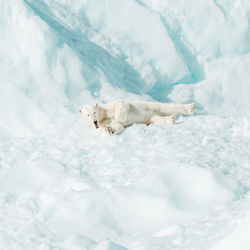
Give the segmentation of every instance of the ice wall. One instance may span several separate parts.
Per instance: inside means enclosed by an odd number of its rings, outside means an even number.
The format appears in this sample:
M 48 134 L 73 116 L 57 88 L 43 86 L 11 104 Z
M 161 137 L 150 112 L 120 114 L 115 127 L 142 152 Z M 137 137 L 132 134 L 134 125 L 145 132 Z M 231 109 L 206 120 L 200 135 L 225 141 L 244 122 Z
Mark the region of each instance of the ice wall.
M 86 37 L 112 55 L 131 65 L 139 75 L 137 77 L 126 70 L 124 74 L 131 79 L 130 83 L 121 77 L 114 79 L 113 85 L 135 93 L 145 93 L 158 100 L 164 101 L 169 100 L 180 102 L 187 102 L 194 98 L 202 109 L 211 113 L 244 115 L 249 103 L 249 91 L 245 91 L 248 85 L 249 73 L 249 16 L 248 12 L 250 7 L 248 1 L 201 1 L 194 7 L 189 2 L 155 1 L 121 1 L 83 1 L 79 3 L 48 1 L 42 11 L 51 10 L 50 16 L 56 17 L 78 34 Z M 112 71 L 121 74 L 117 68 L 125 68 L 118 63 L 107 62 L 115 67 Z M 95 62 L 104 73 L 108 77 L 109 69 L 103 68 Z M 39 8 L 39 3 L 31 3 Z M 184 87 L 174 86 L 183 83 Z
M 56 127 L 60 130 L 60 126 L 56 126 L 57 122 L 62 123 L 61 119 L 64 115 L 63 122 L 66 126 L 68 120 L 73 118 L 68 110 L 73 110 L 70 100 L 72 97 L 74 100 L 81 90 L 86 88 L 81 73 L 82 64 L 73 54 L 52 32 L 47 26 L 31 13 L 22 1 L 10 1 L 6 3 L 1 2 L 2 15 L 1 16 L 1 43 L 0 47 L 1 59 L 1 96 L 0 100 L 1 104 L 1 128 L 7 133 L 19 135 L 48 133 Z M 72 89 L 74 85 L 75 90 Z

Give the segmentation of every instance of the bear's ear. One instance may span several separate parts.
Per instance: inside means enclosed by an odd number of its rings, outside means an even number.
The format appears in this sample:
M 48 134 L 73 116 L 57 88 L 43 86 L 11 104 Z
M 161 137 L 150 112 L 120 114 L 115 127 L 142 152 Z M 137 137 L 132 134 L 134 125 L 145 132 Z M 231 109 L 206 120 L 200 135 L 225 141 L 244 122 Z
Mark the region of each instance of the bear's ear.
M 98 104 L 96 102 L 95 107 L 98 107 Z

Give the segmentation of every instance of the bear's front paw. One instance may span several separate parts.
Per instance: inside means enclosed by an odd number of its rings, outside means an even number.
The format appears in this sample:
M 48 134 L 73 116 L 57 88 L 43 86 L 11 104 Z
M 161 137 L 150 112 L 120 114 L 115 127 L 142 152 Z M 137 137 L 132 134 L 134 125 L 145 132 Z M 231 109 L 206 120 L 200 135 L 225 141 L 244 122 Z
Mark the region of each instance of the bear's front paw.
M 113 127 L 107 126 L 105 129 L 105 130 L 107 133 L 107 134 L 111 135 L 116 133 L 115 129 L 111 128 Z

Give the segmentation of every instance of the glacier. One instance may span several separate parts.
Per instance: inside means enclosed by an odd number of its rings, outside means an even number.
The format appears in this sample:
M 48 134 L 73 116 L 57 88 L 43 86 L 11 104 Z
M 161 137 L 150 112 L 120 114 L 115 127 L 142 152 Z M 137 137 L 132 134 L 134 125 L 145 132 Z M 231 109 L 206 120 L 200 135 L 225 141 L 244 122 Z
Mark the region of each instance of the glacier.
M 204 0 L 200 1 L 140 0 L 20 0 L 0 1 L 0 86 L 0 250 L 40 249 L 77 250 L 161 250 L 165 249 L 196 250 L 249 249 L 250 207 L 250 36 L 250 2 L 246 0 Z M 179 116 L 175 126 L 149 126 L 135 125 L 128 128 L 119 136 L 107 136 L 93 130 L 83 123 L 78 112 L 82 105 L 96 102 L 103 103 L 119 98 L 130 100 L 158 101 L 184 103 L 195 102 L 197 109 L 194 117 Z

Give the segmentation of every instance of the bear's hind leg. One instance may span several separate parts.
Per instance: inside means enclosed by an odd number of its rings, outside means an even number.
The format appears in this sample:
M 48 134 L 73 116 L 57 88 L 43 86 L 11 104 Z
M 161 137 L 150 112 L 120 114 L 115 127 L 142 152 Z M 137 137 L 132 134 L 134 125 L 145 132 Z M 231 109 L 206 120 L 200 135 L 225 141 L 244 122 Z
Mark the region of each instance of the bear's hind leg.
M 186 104 L 185 106 L 188 114 L 190 115 L 194 115 L 195 104 L 193 103 L 189 104 Z
M 193 115 L 194 113 L 194 103 L 186 104 L 181 104 L 167 103 L 165 104 L 161 104 L 160 107 L 160 113 L 168 115 L 173 114 L 186 114 Z
M 176 119 L 176 115 L 172 114 L 174 115 L 164 116 L 155 116 L 151 117 L 147 123 L 146 123 L 147 125 L 152 124 L 159 124 L 170 125 L 174 124 Z

